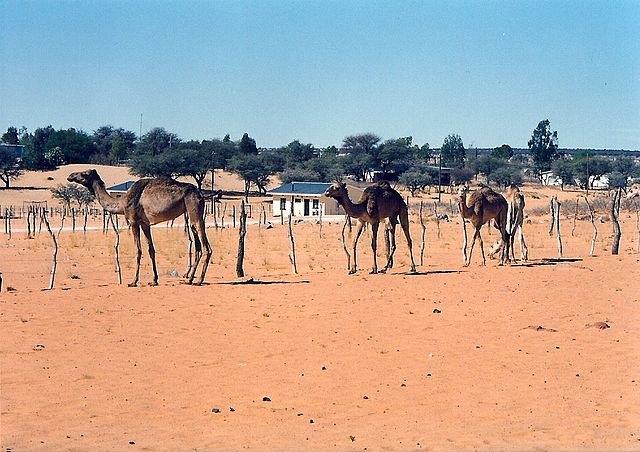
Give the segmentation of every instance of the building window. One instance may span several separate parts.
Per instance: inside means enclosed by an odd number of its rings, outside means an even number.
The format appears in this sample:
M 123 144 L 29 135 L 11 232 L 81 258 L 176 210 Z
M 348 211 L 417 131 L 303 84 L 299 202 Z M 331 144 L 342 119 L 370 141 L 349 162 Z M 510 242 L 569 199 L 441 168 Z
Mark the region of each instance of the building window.
M 286 210 L 286 198 L 280 198 L 280 210 L 282 211 Z
M 313 209 L 319 209 L 319 200 L 317 199 L 313 199 Z

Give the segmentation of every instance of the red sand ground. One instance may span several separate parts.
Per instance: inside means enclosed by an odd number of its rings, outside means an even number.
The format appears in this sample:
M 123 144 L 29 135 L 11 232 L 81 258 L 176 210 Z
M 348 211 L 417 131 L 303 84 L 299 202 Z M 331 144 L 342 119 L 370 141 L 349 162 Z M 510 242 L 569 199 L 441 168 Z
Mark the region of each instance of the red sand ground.
M 461 267 L 461 222 L 441 223 L 441 240 L 435 238 L 435 222 L 428 222 L 426 262 L 418 275 L 409 275 L 406 242 L 398 233 L 397 265 L 390 274 L 369 275 L 371 255 L 366 234 L 361 241 L 358 275 L 348 276 L 340 239 L 341 224 L 323 224 L 303 223 L 295 226 L 299 275 L 291 275 L 286 228 L 276 223 L 273 230 L 248 226 L 246 275 L 271 284 L 225 285 L 235 279 L 236 229 L 207 230 L 215 251 L 205 287 L 190 287 L 168 273 L 185 270 L 187 241 L 179 228 L 154 227 L 161 286 L 132 288 L 117 286 L 113 266 L 113 233 L 91 232 L 61 233 L 56 288 L 46 292 L 52 245 L 44 232 L 32 240 L 17 232 L 11 240 L 0 234 L 0 266 L 6 283 L 0 296 L 0 447 L 14 450 L 181 449 L 328 450 L 499 450 L 640 450 L 640 340 L 636 329 L 640 318 L 639 261 L 636 253 L 635 216 L 625 212 L 621 256 L 610 256 L 610 223 L 599 223 L 598 257 L 587 257 L 591 235 L 591 223 L 580 220 L 573 238 L 569 220 L 563 222 L 566 261 L 544 260 L 557 256 L 555 239 L 548 236 L 547 218 L 533 217 L 525 227 L 532 261 L 499 268 L 494 260 L 481 268 L 478 249 L 469 268 Z M 120 252 L 125 282 L 132 278 L 134 257 L 131 234 L 123 229 Z M 538 201 L 529 194 L 530 207 L 546 205 L 550 191 L 538 189 Z M 420 227 L 413 222 L 414 252 L 419 255 Z M 149 261 L 144 255 L 142 283 L 151 280 Z M 483 232 L 487 244 L 498 237 Z

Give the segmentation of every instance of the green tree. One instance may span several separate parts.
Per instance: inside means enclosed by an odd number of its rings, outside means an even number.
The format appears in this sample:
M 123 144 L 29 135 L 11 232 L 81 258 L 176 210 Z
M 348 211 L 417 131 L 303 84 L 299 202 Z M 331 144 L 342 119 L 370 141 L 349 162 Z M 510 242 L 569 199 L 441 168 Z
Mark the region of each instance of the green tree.
M 284 156 L 287 167 L 292 167 L 296 165 L 304 163 L 316 157 L 317 152 L 312 144 L 303 144 L 298 140 L 294 140 L 285 147 L 278 150 L 276 150 Z
M 94 147 L 94 154 L 91 158 L 91 161 L 99 163 L 117 163 L 130 157 L 135 152 L 136 133 L 121 128 L 115 128 L 110 125 L 105 125 L 95 130 L 92 136 Z
M 546 119 L 540 122 L 534 130 L 528 144 L 533 159 L 537 177 L 542 181 L 542 172 L 550 170 L 553 160 L 559 157 L 558 150 L 558 140 L 557 131 L 551 131 L 550 126 L 550 121 Z
M 400 174 L 407 170 L 415 161 L 415 148 L 411 147 L 412 137 L 404 137 L 402 138 L 387 140 L 379 146 L 377 148 L 374 154 L 374 164 L 380 167 L 385 174 L 392 172 Z
M 212 168 L 221 169 L 226 169 L 228 160 L 234 156 L 237 151 L 236 144 L 230 140 L 229 134 L 223 140 L 217 139 L 201 141 L 201 150 L 208 152 L 212 155 Z
M 429 163 L 433 156 L 433 153 L 430 147 L 429 143 L 425 143 L 417 150 L 416 154 L 416 158 L 420 161 L 427 163 Z
M 600 180 L 603 176 L 611 171 L 611 163 L 607 158 L 596 156 L 596 157 L 584 155 L 576 155 L 574 162 L 574 166 L 576 178 L 580 180 L 582 186 L 585 186 L 587 179 L 589 184 L 589 188 L 592 188 L 595 181 Z
M 177 135 L 167 131 L 164 128 L 159 127 L 152 129 L 141 137 L 140 141 L 136 149 L 136 154 L 146 154 L 154 156 L 159 154 L 178 145 L 181 141 Z
M 46 151 L 59 147 L 62 156 L 59 163 L 85 163 L 89 162 L 91 156 L 94 152 L 94 145 L 92 139 L 85 132 L 72 128 L 64 130 L 62 129 L 54 132 L 45 143 Z
M 492 172 L 488 179 L 488 180 L 496 183 L 500 187 L 505 187 L 510 184 L 520 185 L 523 179 L 522 174 L 519 168 L 515 166 L 511 165 L 506 165 L 499 168 Z
M 238 144 L 238 150 L 241 154 L 248 155 L 257 155 L 258 151 L 256 141 L 247 134 L 249 133 L 244 133 L 241 139 Z
M 463 168 L 455 167 L 451 169 L 450 177 L 452 184 L 457 185 L 466 183 L 472 180 L 474 176 L 474 172 L 468 168 Z
M 420 190 L 424 190 L 425 188 L 433 183 L 433 179 L 427 168 L 423 165 L 416 165 L 416 166 L 405 172 L 400 175 L 399 180 L 400 184 L 404 185 L 411 193 L 413 197 Z
M 37 128 L 33 134 L 26 134 L 21 141 L 26 147 L 24 156 L 23 157 L 23 164 L 27 169 L 34 170 L 45 170 L 55 168 L 46 157 L 48 139 L 56 132 L 50 124 L 49 126 L 42 128 Z
M 472 167 L 476 173 L 481 173 L 489 179 L 492 173 L 505 166 L 505 161 L 492 155 L 484 155 L 472 161 Z
M 551 168 L 554 174 L 560 179 L 561 183 L 561 190 L 564 190 L 564 185 L 573 185 L 575 176 L 574 167 L 573 163 L 568 160 L 560 158 L 554 161 Z
M 443 167 L 444 166 L 448 166 L 462 168 L 464 164 L 466 153 L 462 139 L 458 134 L 450 134 L 445 138 L 442 146 L 440 152 Z
M 0 142 L 13 145 L 18 145 L 19 143 L 18 131 L 17 131 L 16 127 L 10 126 L 0 139 Z
M 375 156 L 380 137 L 372 133 L 365 133 L 361 134 L 348 136 L 343 139 L 342 147 L 347 154 L 344 159 L 344 168 L 346 173 L 353 176 L 357 181 L 365 181 L 368 172 L 376 163 Z
M 491 155 L 492 157 L 505 160 L 509 160 L 513 155 L 514 154 L 513 150 L 510 145 L 504 144 L 502 146 L 496 147 L 492 150 Z
M 4 147 L 0 147 L 0 180 L 5 183 L 5 188 L 9 188 L 11 180 L 19 177 L 22 173 L 16 154 L 12 149 L 8 149 Z
M 248 203 L 248 195 L 252 184 L 255 184 L 260 193 L 266 193 L 266 188 L 271 176 L 283 170 L 283 165 L 282 156 L 275 154 L 265 154 L 257 155 L 251 154 L 239 153 L 228 161 L 228 169 L 242 178 L 244 182 L 244 193 L 245 199 Z
M 628 185 L 628 177 L 622 173 L 616 171 L 608 174 L 608 182 L 610 188 L 621 188 L 625 189 Z

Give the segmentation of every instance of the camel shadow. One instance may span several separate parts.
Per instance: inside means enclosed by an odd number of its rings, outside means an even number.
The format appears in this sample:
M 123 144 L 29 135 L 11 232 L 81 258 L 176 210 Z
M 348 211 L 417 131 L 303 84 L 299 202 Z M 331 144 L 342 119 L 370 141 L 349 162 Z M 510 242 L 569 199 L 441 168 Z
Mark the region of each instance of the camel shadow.
M 584 260 L 581 258 L 544 258 L 535 261 L 519 262 L 510 264 L 513 267 L 530 267 L 547 266 L 551 266 L 563 263 L 581 262 Z
M 307 284 L 311 282 L 308 280 L 293 281 L 277 280 L 256 280 L 252 278 L 247 279 L 239 281 L 225 281 L 212 283 L 210 284 L 227 285 L 261 285 L 284 284 Z
M 404 272 L 400 272 L 396 274 L 410 276 L 425 276 L 439 274 L 455 274 L 466 273 L 466 270 L 426 270 L 428 271 Z

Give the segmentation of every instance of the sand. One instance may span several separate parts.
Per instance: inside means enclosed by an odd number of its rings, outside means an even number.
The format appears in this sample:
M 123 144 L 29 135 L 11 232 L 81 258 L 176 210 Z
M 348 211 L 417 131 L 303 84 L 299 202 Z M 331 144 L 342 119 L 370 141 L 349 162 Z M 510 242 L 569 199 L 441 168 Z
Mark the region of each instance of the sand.
M 640 340 L 636 331 L 640 317 L 639 257 L 636 253 L 635 212 L 624 212 L 621 255 L 610 256 L 611 224 L 598 222 L 599 238 L 595 257 L 588 257 L 592 224 L 582 219 L 571 237 L 571 220 L 563 218 L 564 259 L 556 261 L 557 249 L 545 216 L 530 217 L 525 227 L 531 261 L 500 267 L 492 260 L 483 268 L 477 251 L 469 268 L 462 267 L 460 219 L 441 223 L 441 238 L 437 240 L 434 221 L 428 221 L 425 263 L 416 275 L 410 275 L 406 243 L 399 233 L 396 266 L 389 274 L 368 275 L 372 258 L 366 234 L 359 249 L 360 272 L 349 277 L 340 239 L 341 222 L 319 225 L 312 221 L 294 225 L 299 275 L 291 274 L 286 228 L 275 221 L 273 229 L 249 225 L 247 237 L 246 274 L 263 284 L 234 284 L 238 229 L 206 230 L 215 250 L 205 287 L 191 287 L 169 273 L 186 269 L 186 238 L 179 227 L 154 226 L 161 286 L 131 288 L 116 285 L 113 256 L 113 233 L 62 231 L 55 290 L 47 291 L 52 245 L 44 232 L 29 240 L 24 232 L 0 236 L 0 268 L 5 278 L 0 300 L 0 446 L 6 450 L 243 450 L 640 450 Z M 125 283 L 133 277 L 134 251 L 130 232 L 123 228 L 120 251 Z M 542 211 L 553 191 L 528 187 L 528 207 Z M 414 215 L 411 227 L 416 258 L 419 252 L 420 228 Z M 150 264 L 144 252 L 141 283 L 151 281 Z M 577 193 L 559 193 L 569 204 Z M 484 231 L 486 244 L 498 239 Z

